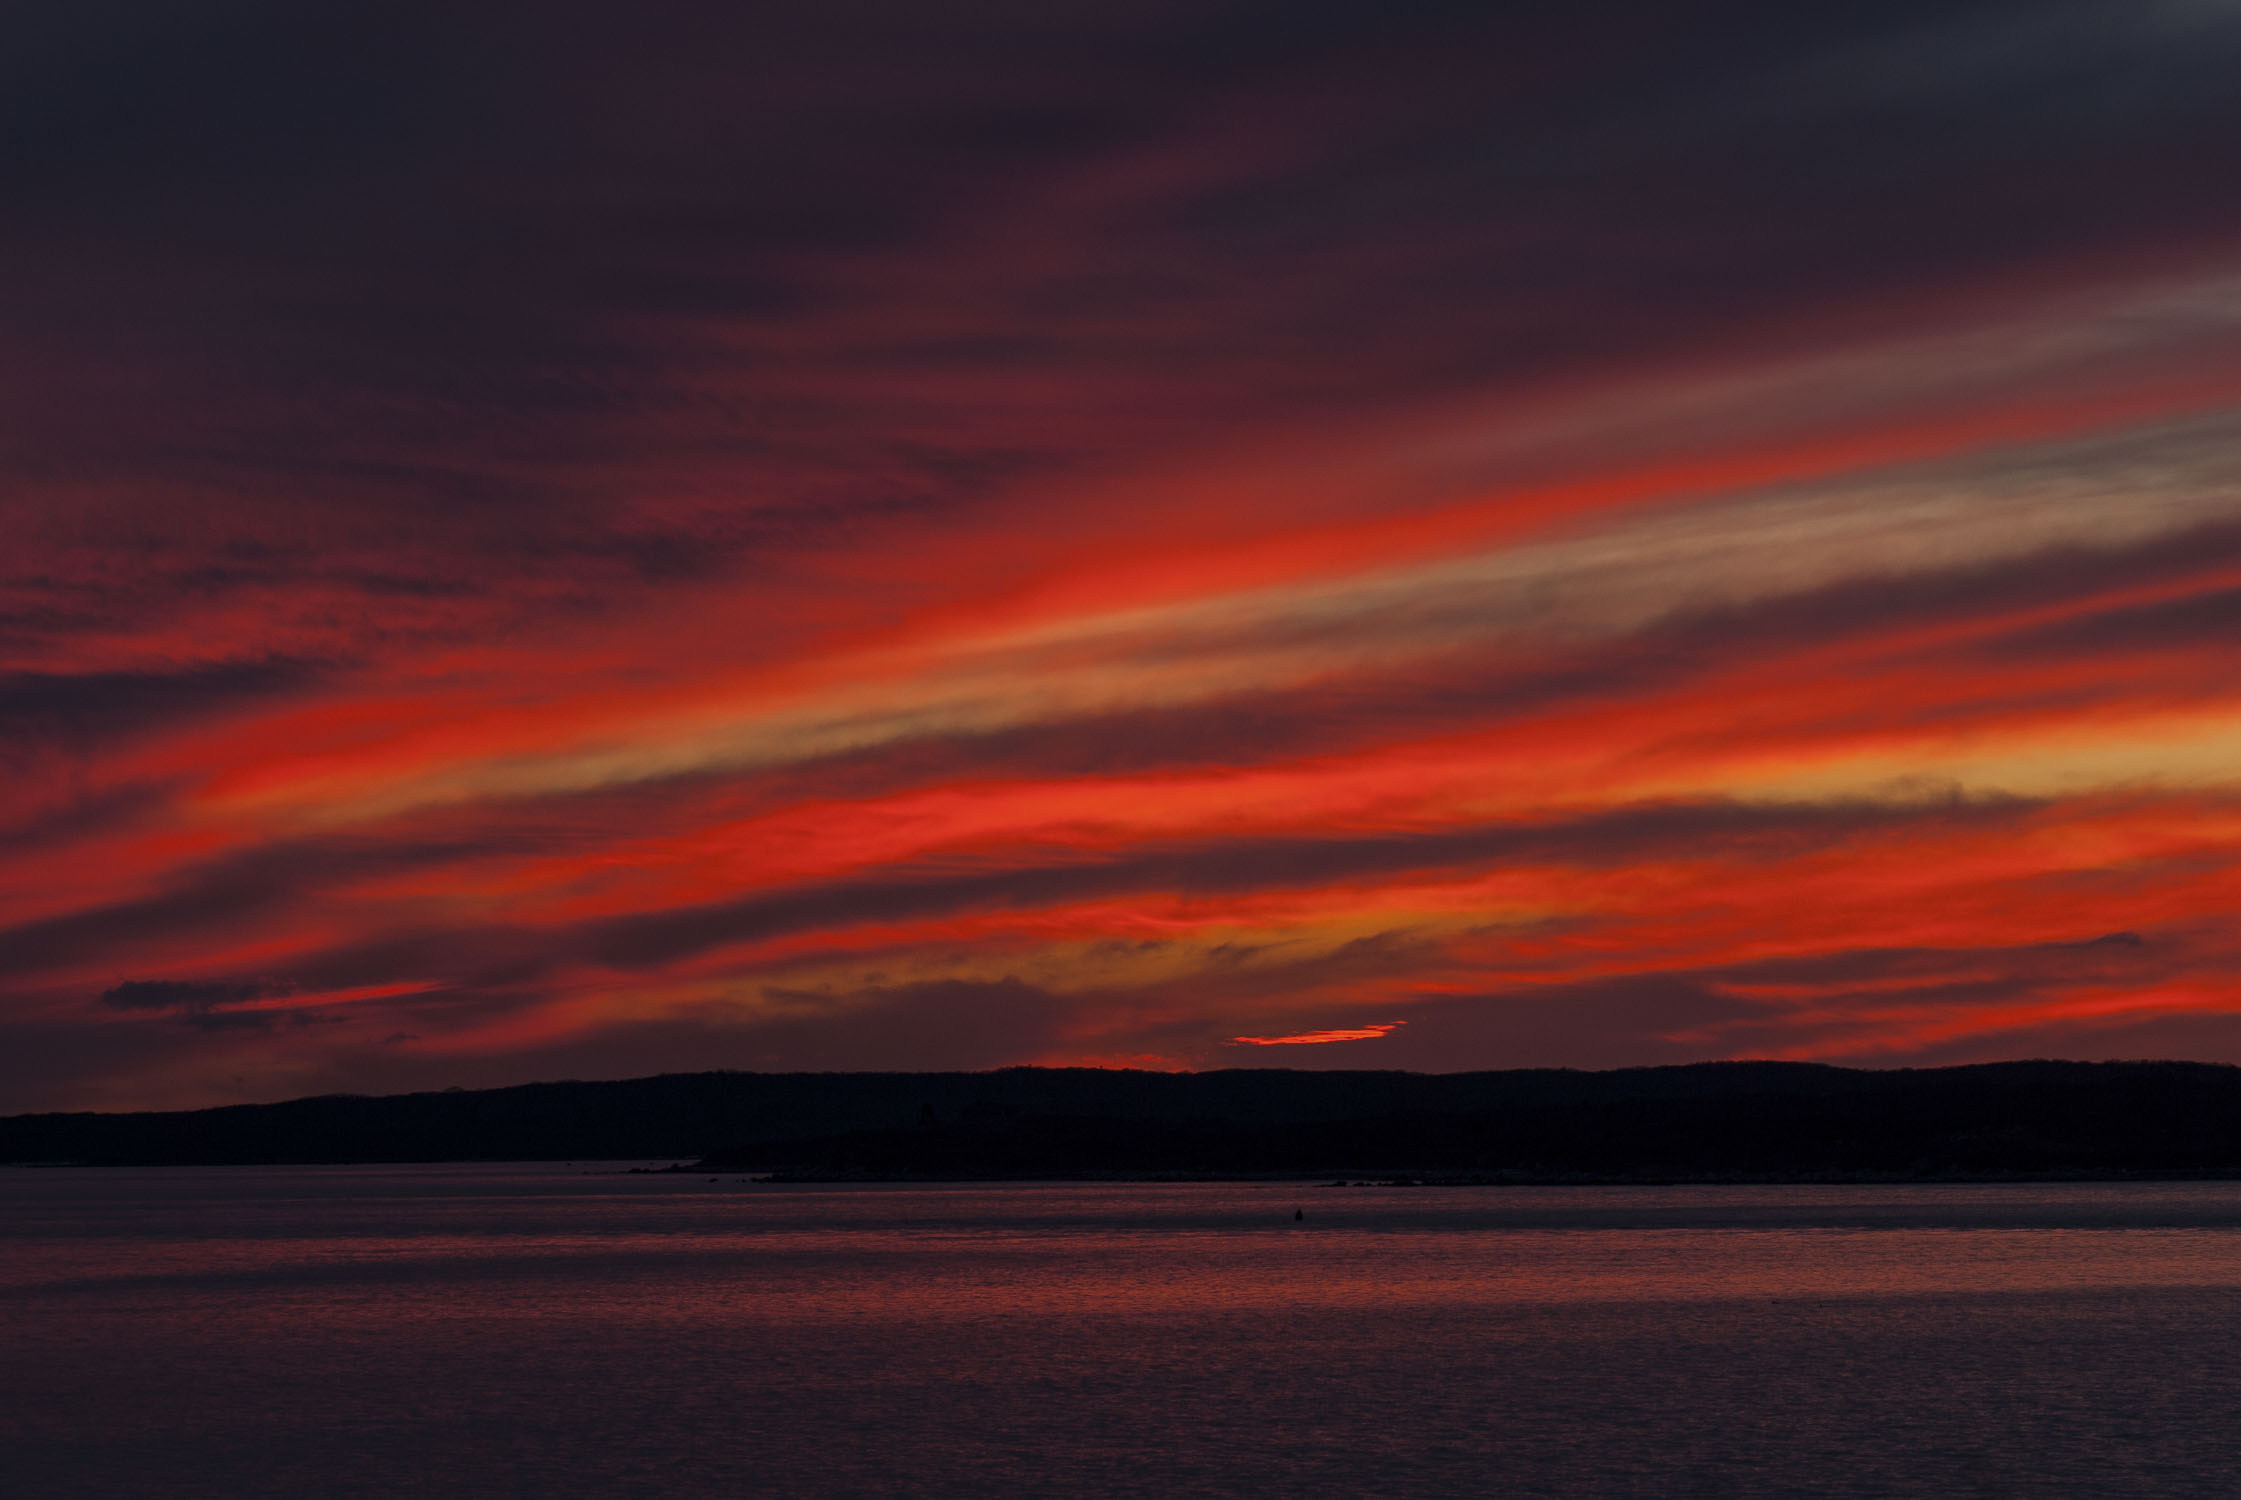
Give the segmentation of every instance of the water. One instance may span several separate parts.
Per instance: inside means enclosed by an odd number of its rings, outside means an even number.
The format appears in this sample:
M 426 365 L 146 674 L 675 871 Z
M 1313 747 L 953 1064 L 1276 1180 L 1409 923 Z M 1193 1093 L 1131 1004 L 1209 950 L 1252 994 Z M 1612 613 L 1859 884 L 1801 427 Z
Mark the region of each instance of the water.
M 2241 1460 L 2241 1184 L 1880 1188 L 1430 1189 L 1264 1185 L 794 1188 L 538 1166 L 0 1171 L 0 1492 L 11 1496 L 1422 1495 L 2231 1495 Z

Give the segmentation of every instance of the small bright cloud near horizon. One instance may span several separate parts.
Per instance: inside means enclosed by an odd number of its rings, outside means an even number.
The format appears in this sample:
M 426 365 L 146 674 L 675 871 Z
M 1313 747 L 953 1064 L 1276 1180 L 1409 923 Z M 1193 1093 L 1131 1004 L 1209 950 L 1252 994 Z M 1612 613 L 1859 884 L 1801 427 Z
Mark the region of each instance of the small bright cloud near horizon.
M 1260 1046 L 1315 1045 L 1381 1039 L 1406 1022 L 1393 1022 L 1350 1028 L 1335 1028 L 1275 1037 L 1241 1036 L 1230 1039 L 1233 1043 Z
M 2021 1056 L 2241 1058 L 2241 193 L 2241 9 L 2185 4 L 1671 7 L 793 5 L 542 11 L 533 35 L 496 5 L 175 8 L 134 1 L 53 15 L 11 53 L 0 643 L 0 1110 L 150 1107 L 682 1070 L 1612 1066 L 1760 1056 L 1886 1066 Z

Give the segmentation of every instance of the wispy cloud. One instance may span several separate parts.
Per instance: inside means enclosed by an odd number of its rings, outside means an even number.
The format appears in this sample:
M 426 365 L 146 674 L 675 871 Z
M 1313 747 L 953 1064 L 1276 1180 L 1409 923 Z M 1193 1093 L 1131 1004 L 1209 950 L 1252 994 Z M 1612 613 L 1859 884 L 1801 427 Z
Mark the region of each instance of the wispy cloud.
M 2241 882 L 2241 715 L 2227 642 L 2241 619 L 2240 25 L 2227 5 L 1964 4 L 1904 15 L 1747 4 L 1716 26 L 1646 3 L 1578 10 L 1228 5 L 861 17 L 806 7 L 538 30 L 477 7 L 321 11 L 250 4 L 57 11 L 0 61 L 0 176 L 23 211 L 0 239 L 13 296 L 0 356 L 0 1105 L 128 1103 L 685 1066 L 976 1066 L 1091 1059 L 1167 1066 L 1580 1064 L 1758 1053 L 1884 1060 L 2141 1046 L 2241 1059 L 2241 957 L 2218 935 Z
M 1334 1028 L 1273 1037 L 1245 1036 L 1231 1038 L 1232 1043 L 1259 1046 L 1319 1045 L 1343 1042 L 1373 1040 L 1383 1037 L 1406 1023 L 1392 1022 L 1353 1028 Z

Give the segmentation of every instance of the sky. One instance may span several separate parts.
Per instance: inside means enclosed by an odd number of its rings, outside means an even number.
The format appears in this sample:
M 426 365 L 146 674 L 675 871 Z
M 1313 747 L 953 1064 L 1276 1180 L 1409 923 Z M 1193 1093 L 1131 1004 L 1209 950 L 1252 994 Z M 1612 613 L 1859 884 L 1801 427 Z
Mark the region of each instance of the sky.
M 84 0 L 17 18 L 0 93 L 0 1109 L 133 1108 L 704 1069 L 1621 1066 L 1750 1056 L 1898 1067 L 2021 1056 L 2241 1058 L 2241 3 L 1224 3 L 325 4 Z

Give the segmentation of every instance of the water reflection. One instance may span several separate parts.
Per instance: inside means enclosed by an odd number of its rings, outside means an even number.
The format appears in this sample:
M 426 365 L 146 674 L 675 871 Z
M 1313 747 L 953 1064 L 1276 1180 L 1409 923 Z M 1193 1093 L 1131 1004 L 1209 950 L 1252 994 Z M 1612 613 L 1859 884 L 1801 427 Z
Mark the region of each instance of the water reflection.
M 2223 1183 L 1896 1188 L 1432 1189 L 1265 1185 L 805 1188 L 623 1176 L 608 1167 L 478 1167 L 7 1172 L 0 1282 L 6 1453 L 31 1493 L 987 1493 L 1262 1493 L 1271 1488 L 1405 1494 L 1510 1493 L 2219 1493 L 2241 1449 L 2231 1432 L 2241 1291 L 2241 1188 Z

